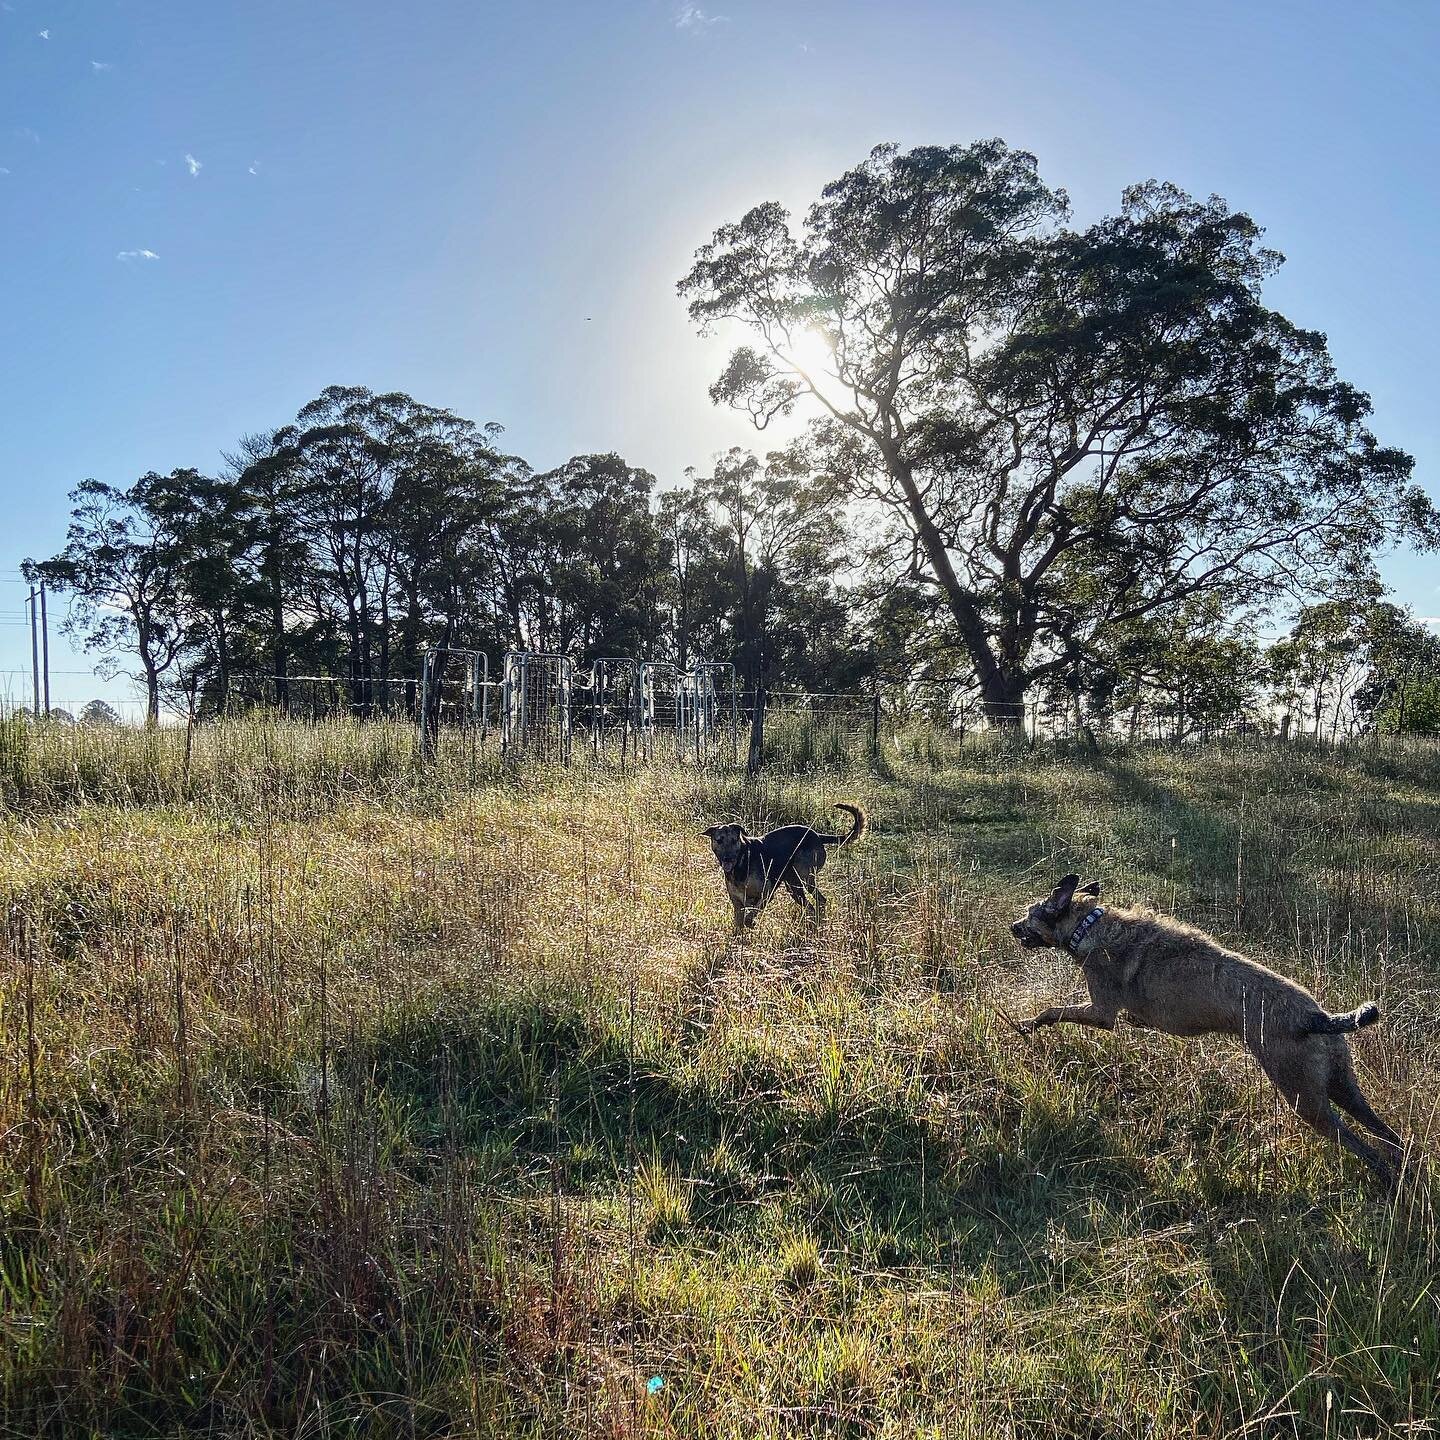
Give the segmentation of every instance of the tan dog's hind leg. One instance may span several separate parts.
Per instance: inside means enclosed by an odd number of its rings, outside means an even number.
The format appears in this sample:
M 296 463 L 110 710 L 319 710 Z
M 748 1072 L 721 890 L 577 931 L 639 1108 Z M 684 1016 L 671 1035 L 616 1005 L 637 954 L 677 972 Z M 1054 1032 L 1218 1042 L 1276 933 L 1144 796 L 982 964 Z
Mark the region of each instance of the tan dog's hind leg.
M 1366 1163 L 1388 1189 L 1394 1189 L 1397 1182 L 1396 1170 L 1376 1149 L 1357 1135 L 1339 1117 L 1326 1099 L 1309 1096 L 1300 1096 L 1296 1103 L 1297 1114 L 1316 1131 L 1342 1146 Z
M 1259 1057 L 1262 1068 L 1303 1121 L 1324 1137 L 1348 1150 L 1367 1165 L 1388 1190 L 1395 1190 L 1398 1170 L 1390 1161 L 1346 1125 L 1331 1106 L 1328 1055 L 1307 1050 L 1307 1040 L 1272 1046 Z
M 1336 1067 L 1332 1074 L 1328 1095 L 1332 1103 L 1351 1116 L 1378 1138 L 1399 1149 L 1404 1147 L 1401 1138 L 1371 1107 L 1360 1089 L 1349 1061 L 1346 1056 Z

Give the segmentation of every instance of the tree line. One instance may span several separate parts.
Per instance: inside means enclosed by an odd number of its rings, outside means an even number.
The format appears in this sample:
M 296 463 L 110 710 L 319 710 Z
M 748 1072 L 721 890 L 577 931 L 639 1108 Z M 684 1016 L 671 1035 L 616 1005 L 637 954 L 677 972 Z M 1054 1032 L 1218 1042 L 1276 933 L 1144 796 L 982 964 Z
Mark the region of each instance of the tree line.
M 1384 598 L 1374 560 L 1387 545 L 1440 543 L 1440 514 L 1412 477 L 1412 460 L 1371 433 L 1369 398 L 1337 374 L 1325 337 L 1266 306 L 1262 289 L 1282 261 L 1251 217 L 1153 180 L 1129 189 L 1115 214 L 1076 226 L 1065 193 L 1042 181 L 1035 157 L 994 140 L 947 147 L 881 148 L 824 188 L 800 225 L 772 202 L 718 228 L 678 287 L 699 330 L 742 334 L 711 396 L 748 414 L 761 432 L 782 415 L 807 422 L 785 446 L 763 454 L 734 450 L 670 487 L 615 454 L 581 455 L 541 474 L 502 447 L 503 433 L 403 395 L 332 386 L 283 427 L 244 438 L 219 473 L 146 474 L 125 490 L 88 480 L 77 489 L 66 549 L 27 568 L 71 595 L 70 626 L 88 648 L 138 659 L 152 719 L 167 698 L 206 713 L 243 701 L 287 705 L 293 675 L 340 675 L 358 714 L 392 700 L 430 646 L 692 659 L 734 659 L 745 684 L 849 691 L 877 677 L 958 675 L 945 703 L 971 696 L 989 724 L 1019 724 L 1028 706 L 1067 707 L 1082 727 L 1126 725 L 1159 703 L 1179 732 L 1255 705 L 1261 692 L 1314 732 L 1382 722 L 1418 728 L 1432 711 L 1436 637 Z M 1258 645 L 1286 617 L 1292 628 L 1281 645 Z
M 846 535 L 821 486 L 784 465 L 737 452 L 657 497 L 653 475 L 613 454 L 580 455 L 539 474 L 500 446 L 501 432 L 399 394 L 331 386 L 283 428 L 245 436 L 215 476 L 192 469 L 146 474 L 125 489 L 88 479 L 75 490 L 66 547 L 27 571 L 70 596 L 67 629 L 90 652 L 137 661 L 152 722 L 166 702 L 198 714 L 220 713 L 240 702 L 290 707 L 296 676 L 341 677 L 355 714 L 412 705 L 421 656 L 428 647 L 673 658 L 684 668 L 698 658 L 735 657 L 752 684 L 763 669 L 804 688 L 860 683 L 866 669 L 854 602 L 836 583 Z

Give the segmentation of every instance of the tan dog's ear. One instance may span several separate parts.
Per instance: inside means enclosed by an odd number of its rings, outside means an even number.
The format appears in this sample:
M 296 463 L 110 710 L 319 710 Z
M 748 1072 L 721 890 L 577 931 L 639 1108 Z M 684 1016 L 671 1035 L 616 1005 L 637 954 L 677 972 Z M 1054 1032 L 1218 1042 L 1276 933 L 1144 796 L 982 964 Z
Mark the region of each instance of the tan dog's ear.
M 1051 917 L 1058 918 L 1068 909 L 1079 881 L 1079 874 L 1068 874 L 1060 879 L 1044 906 L 1046 914 Z

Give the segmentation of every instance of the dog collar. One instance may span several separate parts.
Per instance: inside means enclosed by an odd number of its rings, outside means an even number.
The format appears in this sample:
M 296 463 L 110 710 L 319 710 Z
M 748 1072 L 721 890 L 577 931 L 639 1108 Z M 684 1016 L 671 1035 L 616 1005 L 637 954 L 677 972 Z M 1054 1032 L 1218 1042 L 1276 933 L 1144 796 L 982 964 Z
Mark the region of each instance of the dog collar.
M 1106 913 L 1104 907 L 1096 906 L 1084 916 L 1066 942 L 1066 948 L 1073 954 L 1077 954 L 1080 945 L 1093 927 Z

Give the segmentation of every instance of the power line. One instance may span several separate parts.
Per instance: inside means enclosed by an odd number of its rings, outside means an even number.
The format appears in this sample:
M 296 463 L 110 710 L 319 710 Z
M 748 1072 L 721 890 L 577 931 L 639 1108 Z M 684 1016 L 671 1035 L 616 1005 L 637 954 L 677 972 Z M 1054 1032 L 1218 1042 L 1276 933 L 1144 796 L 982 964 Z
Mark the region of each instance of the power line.
M 72 677 L 83 677 L 96 679 L 100 683 L 107 683 L 92 670 L 52 670 L 51 674 Z M 0 669 L 0 675 L 31 675 L 30 668 L 18 668 L 16 669 Z

